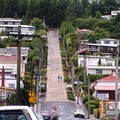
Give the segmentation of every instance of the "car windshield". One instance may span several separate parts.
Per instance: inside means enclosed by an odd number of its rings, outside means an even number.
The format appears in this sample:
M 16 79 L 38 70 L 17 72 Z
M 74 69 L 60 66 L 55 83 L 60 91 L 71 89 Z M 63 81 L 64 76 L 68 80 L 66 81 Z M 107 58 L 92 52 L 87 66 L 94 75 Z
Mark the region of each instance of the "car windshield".
M 4 110 L 0 111 L 0 120 L 27 120 L 27 119 L 22 110 Z
M 77 109 L 76 112 L 83 113 L 85 112 L 81 109 Z

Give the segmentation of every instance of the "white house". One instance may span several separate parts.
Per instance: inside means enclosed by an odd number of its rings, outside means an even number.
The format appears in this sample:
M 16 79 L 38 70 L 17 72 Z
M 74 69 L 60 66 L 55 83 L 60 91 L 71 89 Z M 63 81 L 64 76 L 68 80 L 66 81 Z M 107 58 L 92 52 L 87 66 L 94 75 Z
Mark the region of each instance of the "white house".
M 102 39 L 97 40 L 97 44 L 101 44 L 112 45 L 119 45 L 119 40 L 117 39 L 104 38 L 100 38 Z
M 35 31 L 35 26 L 25 25 L 21 25 L 21 19 L 17 20 L 19 19 L 9 18 L 0 18 L 0 32 L 4 31 L 11 34 L 18 34 L 18 26 L 21 26 L 21 34 L 26 35 L 33 35 Z M 24 39 L 31 40 L 33 39 L 31 37 L 27 38 L 29 37 L 26 38 Z M 0 39 L 2 39 L 6 38 L 6 36 L 1 36 Z
M 111 16 L 115 16 L 120 13 L 120 10 L 113 10 L 115 11 L 111 11 Z
M 4 80 L 4 85 L 3 87 L 2 84 L 2 77 L 0 74 L 0 87 L 1 85 L 0 90 L 2 98 L 3 99 L 5 99 L 9 96 L 14 92 L 15 92 L 15 91 L 17 84 L 17 78 L 13 76 L 7 75 L 5 73 Z M 20 88 L 24 88 L 24 85 L 22 80 L 20 80 Z M 3 88 L 4 87 L 4 90 Z M 1 88 L 2 88 L 2 89 L 1 90 Z M 9 89 L 11 90 L 8 90 Z
M 8 18 L 0 18 L 0 24 L 3 25 L 20 25 L 22 21 L 21 19 Z
M 112 58 L 107 56 L 92 56 L 86 55 L 84 60 L 84 56 L 83 55 L 79 55 L 78 58 L 78 66 L 83 66 L 84 68 L 84 63 L 85 61 L 86 74 L 90 73 L 91 74 L 111 74 L 113 70 L 117 69 L 116 68 L 115 63 L 115 59 Z M 120 67 L 118 67 L 119 71 L 120 73 Z

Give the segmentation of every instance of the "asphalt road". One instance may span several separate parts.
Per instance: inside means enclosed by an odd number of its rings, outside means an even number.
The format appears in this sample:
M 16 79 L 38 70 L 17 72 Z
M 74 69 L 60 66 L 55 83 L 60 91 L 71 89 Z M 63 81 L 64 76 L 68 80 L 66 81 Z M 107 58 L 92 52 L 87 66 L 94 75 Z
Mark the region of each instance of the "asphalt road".
M 76 109 L 76 105 L 74 103 L 70 102 L 61 102 L 50 101 L 43 103 L 41 106 L 41 112 L 46 112 L 44 111 L 50 112 L 51 111 L 53 106 L 56 105 L 57 107 L 57 112 L 59 113 L 63 112 L 63 115 L 60 116 L 61 120 L 85 120 L 82 118 L 75 118 L 73 115 L 74 110 Z

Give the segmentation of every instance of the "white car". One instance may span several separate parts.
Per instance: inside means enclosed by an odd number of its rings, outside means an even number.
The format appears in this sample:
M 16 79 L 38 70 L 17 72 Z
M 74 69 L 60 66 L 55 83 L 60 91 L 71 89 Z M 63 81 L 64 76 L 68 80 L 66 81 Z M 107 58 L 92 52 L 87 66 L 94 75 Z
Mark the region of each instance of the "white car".
M 41 113 L 35 113 L 36 117 L 37 115 L 38 120 L 44 120 L 44 119 Z
M 38 119 L 34 113 L 29 106 L 19 106 L 15 105 L 17 106 L 0 106 L 0 120 L 4 119 L 2 120 L 9 120 L 7 119 L 12 120 L 38 120 Z
M 81 109 L 76 109 L 74 112 L 74 117 L 76 117 L 85 118 L 85 114 L 83 110 Z

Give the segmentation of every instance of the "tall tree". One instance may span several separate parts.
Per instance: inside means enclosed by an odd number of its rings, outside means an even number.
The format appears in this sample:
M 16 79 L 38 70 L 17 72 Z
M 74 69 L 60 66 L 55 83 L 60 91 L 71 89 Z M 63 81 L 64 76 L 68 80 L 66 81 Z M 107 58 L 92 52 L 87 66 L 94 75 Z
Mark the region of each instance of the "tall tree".
M 17 14 L 18 14 L 18 10 L 19 6 L 18 4 L 19 4 L 18 0 L 3 0 L 3 10 L 2 17 L 10 18 L 8 17 L 12 18 L 10 17 L 14 18 L 14 15 Z
M 29 20 L 32 20 L 36 15 L 36 6 L 37 0 L 29 0 L 28 5 L 27 16 Z

